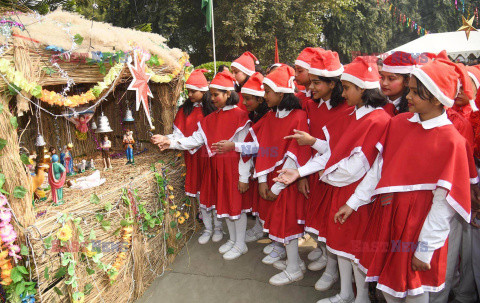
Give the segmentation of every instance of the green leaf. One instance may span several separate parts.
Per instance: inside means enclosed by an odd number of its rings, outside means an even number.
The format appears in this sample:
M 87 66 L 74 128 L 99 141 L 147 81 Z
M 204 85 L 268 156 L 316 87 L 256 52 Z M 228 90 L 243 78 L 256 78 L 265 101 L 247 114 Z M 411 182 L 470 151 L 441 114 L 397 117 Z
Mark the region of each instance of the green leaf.
M 170 247 L 167 249 L 167 253 L 170 254 L 174 254 L 175 252 L 174 248 Z
M 25 290 L 25 284 L 23 283 L 26 283 L 22 281 L 22 283 L 17 284 L 15 290 L 15 291 L 17 294 L 18 295 L 22 295 Z
M 102 221 L 101 224 L 102 228 L 106 231 L 110 229 L 111 227 L 111 222 L 109 221 Z
M 24 198 L 27 192 L 27 189 L 22 186 L 16 186 L 13 193 L 15 198 L 21 199 Z
M 182 238 L 183 234 L 180 232 L 179 231 L 176 235 L 176 239 L 179 240 Z
M 91 269 L 92 268 L 87 267 L 86 270 L 89 275 L 91 275 L 95 273 L 95 270 Z
M 100 200 L 100 198 L 94 193 L 93 193 L 90 198 L 90 202 L 94 204 L 99 204 Z
M 31 165 L 30 164 L 29 156 L 26 154 L 21 154 L 21 157 L 20 157 L 23 164 L 27 165 Z
M 0 151 L 7 145 L 7 141 L 4 139 L 0 138 Z
M 84 290 L 85 295 L 89 295 L 92 289 L 93 289 L 93 285 L 90 283 L 89 283 L 85 285 Z
M 96 221 L 102 222 L 104 217 L 104 215 L 99 213 L 98 212 L 95 216 L 95 218 L 98 220 Z
M 18 123 L 17 118 L 16 116 L 12 116 L 11 118 L 10 116 L 10 122 L 14 129 L 17 129 L 18 127 Z
M 23 266 L 17 266 L 18 271 L 23 274 L 26 275 L 28 275 L 28 273 L 27 269 Z
M 18 94 L 17 91 L 19 92 L 23 90 L 22 89 L 14 84 L 12 83 L 11 82 L 8 86 L 9 94 L 10 95 L 14 96 Z
M 66 267 L 60 267 L 57 271 L 54 276 L 55 279 L 58 279 L 64 277 L 67 272 Z
M 57 287 L 55 285 L 54 289 L 55 293 L 60 296 L 63 296 L 63 294 L 61 290 Z
M 22 243 L 21 248 L 20 254 L 24 256 L 28 256 L 29 252 L 28 248 L 24 245 Z
M 167 240 L 169 237 L 169 233 L 165 233 L 164 236 L 164 240 Z
M 124 219 L 122 219 L 120 223 L 121 226 L 124 227 L 129 225 L 128 221 Z
M 76 34 L 74 37 L 74 41 L 77 45 L 81 45 L 82 44 L 84 39 L 83 36 L 79 35 L 81 34 Z
M 92 229 L 89 236 L 89 240 L 93 240 L 96 239 L 96 235 L 94 230 Z
M 99 64 L 99 72 L 103 75 L 107 74 L 106 73 L 106 68 L 104 64 L 103 63 L 103 62 Z
M 4 107 L 3 103 L 0 103 L 0 113 L 2 113 L 4 108 Z
M 177 226 L 177 222 L 175 221 L 171 221 L 170 223 L 170 227 L 173 228 L 175 228 Z
M 18 283 L 19 281 L 23 280 L 23 276 L 22 275 L 16 267 L 15 267 L 11 270 L 10 277 L 13 281 L 13 282 Z
M 43 67 L 42 69 L 47 75 L 51 75 L 57 72 L 57 71 L 52 68 L 48 67 Z
M 106 204 L 105 204 L 104 208 L 107 212 L 111 210 L 113 207 L 111 203 L 109 202 Z
M 49 278 L 49 267 L 47 266 L 44 271 L 44 277 L 47 281 Z
M 117 228 L 113 234 L 116 236 L 119 236 L 120 234 L 121 228 L 119 228 L 121 227 Z
M 43 242 L 44 242 L 45 248 L 46 249 L 48 250 L 49 249 L 52 247 L 52 236 L 48 236 L 50 237 L 45 238 Z
M 70 263 L 68 267 L 67 271 L 70 276 L 73 276 L 75 273 L 75 268 L 74 263 Z

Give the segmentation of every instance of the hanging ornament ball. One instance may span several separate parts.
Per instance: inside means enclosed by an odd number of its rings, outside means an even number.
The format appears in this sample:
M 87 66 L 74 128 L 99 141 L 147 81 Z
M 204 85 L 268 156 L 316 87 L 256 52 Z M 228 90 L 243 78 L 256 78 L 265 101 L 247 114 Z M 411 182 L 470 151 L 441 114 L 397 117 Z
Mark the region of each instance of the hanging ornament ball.
M 35 145 L 36 146 L 40 147 L 41 146 L 45 146 L 46 144 L 46 143 L 42 135 L 40 134 L 38 134 L 36 138 Z

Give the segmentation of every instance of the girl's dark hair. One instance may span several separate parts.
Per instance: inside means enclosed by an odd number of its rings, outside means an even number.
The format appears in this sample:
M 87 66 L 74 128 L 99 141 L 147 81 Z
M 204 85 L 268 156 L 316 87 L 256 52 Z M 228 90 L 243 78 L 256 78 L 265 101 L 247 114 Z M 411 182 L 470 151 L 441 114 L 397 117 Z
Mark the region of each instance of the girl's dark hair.
M 56 152 L 56 148 L 52 146 L 49 148 L 49 152 L 51 153 L 55 150 Z
M 408 106 L 408 102 L 406 98 L 406 97 L 410 91 L 408 87 L 409 86 L 405 87 L 399 104 L 399 108 L 398 109 L 399 113 L 404 113 L 409 111 Z M 410 75 L 408 74 L 399 74 L 397 75 L 403 76 L 404 80 L 408 82 Z
M 217 73 L 219 73 L 223 71 L 224 71 L 225 66 L 229 71 L 229 67 L 227 65 L 223 65 L 223 64 L 219 66 L 217 70 Z
M 249 80 L 250 76 L 248 74 L 247 76 L 243 83 L 241 84 L 239 84 L 235 83 L 235 92 L 240 93 L 241 91 L 241 89 L 245 83 Z
M 339 77 L 326 77 L 318 76 L 318 80 L 328 83 L 335 82 L 335 86 L 334 87 L 331 94 L 330 105 L 331 103 L 332 108 L 334 108 L 343 103 L 345 100 L 342 96 L 343 91 L 343 87 Z M 313 100 L 318 103 L 321 101 L 319 100 Z
M 267 104 L 264 98 L 256 96 L 257 100 L 261 100 L 261 102 L 255 111 L 249 113 L 249 119 L 254 123 L 255 123 L 261 119 L 270 109 Z
M 278 110 L 282 110 L 287 109 L 285 110 L 301 109 L 300 103 L 298 98 L 292 93 L 284 93 L 284 96 L 278 107 Z
M 212 112 L 216 110 L 211 101 L 210 91 L 206 91 L 203 96 L 201 101 L 202 103 L 202 111 L 204 116 L 206 116 Z M 191 113 L 192 112 L 194 107 L 194 103 L 189 98 L 179 107 L 183 109 L 185 117 L 188 117 Z
M 239 96 L 235 91 L 231 91 L 230 97 L 227 100 L 226 105 L 238 105 L 239 101 L 240 101 Z M 221 90 L 219 89 L 217 90 L 223 93 L 227 93 L 227 90 Z
M 387 97 L 383 94 L 379 88 L 375 88 L 373 89 L 365 89 L 363 93 L 361 98 L 362 100 L 364 105 L 368 107 L 369 106 L 374 108 L 381 107 L 385 106 L 387 103 Z
M 427 100 L 431 102 L 433 100 L 434 96 L 425 86 L 418 78 L 414 76 L 416 80 L 417 87 L 417 91 L 420 98 L 424 100 Z

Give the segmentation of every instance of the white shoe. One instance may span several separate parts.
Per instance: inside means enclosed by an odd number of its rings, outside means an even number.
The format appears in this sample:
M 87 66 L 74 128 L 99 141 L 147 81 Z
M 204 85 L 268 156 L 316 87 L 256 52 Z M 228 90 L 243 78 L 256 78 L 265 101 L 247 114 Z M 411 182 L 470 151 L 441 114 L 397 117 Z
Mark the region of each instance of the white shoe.
M 276 246 L 274 250 L 270 254 L 266 256 L 262 259 L 262 263 L 269 265 L 271 265 L 277 261 L 278 261 L 285 258 L 286 256 L 286 250 L 277 246 Z
M 308 265 L 308 269 L 312 271 L 319 271 L 325 268 L 327 264 L 327 258 L 323 257 L 320 257 L 320 258 L 312 262 Z
M 284 271 L 282 270 L 286 270 L 288 262 L 288 260 L 280 260 L 275 262 L 274 261 L 273 265 L 275 268 Z M 304 274 L 306 271 L 306 266 L 304 261 L 301 261 L 300 264 L 300 268 Z
M 247 243 L 256 241 L 262 238 L 263 238 L 263 231 L 255 231 L 252 227 L 252 229 L 247 230 L 245 236 L 245 242 Z
M 338 281 L 339 277 L 338 272 L 337 274 L 332 276 L 330 273 L 326 272 L 324 272 L 320 279 L 315 283 L 315 289 L 319 291 L 325 291 L 331 288 L 336 281 Z
M 222 255 L 223 254 L 229 251 L 234 246 L 235 242 L 231 240 L 228 240 L 228 241 L 219 247 L 219 251 Z
M 223 257 L 226 260 L 232 260 L 236 259 L 242 255 L 247 253 L 248 251 L 248 247 L 245 245 L 243 250 L 234 245 L 231 249 L 224 254 Z
M 339 295 L 341 294 L 338 294 L 332 297 L 328 298 L 327 298 L 317 301 L 317 303 L 351 303 L 355 302 L 355 297 L 353 296 L 349 298 L 345 299 L 344 299 Z
M 285 270 L 280 273 L 270 278 L 269 282 L 271 285 L 278 286 L 286 285 L 303 279 L 304 276 L 301 270 L 295 273 L 291 274 Z
M 319 248 L 316 248 L 308 254 L 307 259 L 310 261 L 314 261 L 318 259 L 323 255 L 323 251 Z
M 201 245 L 208 243 L 212 235 L 212 231 L 210 230 L 204 230 L 202 234 L 199 238 L 198 240 L 199 244 L 203 244 Z
M 275 246 L 275 242 L 272 242 L 272 243 L 268 245 L 263 249 L 263 253 L 267 255 L 269 255 L 273 250 Z
M 220 242 L 223 238 L 224 235 L 223 232 L 222 228 L 215 228 L 213 233 L 212 240 L 214 242 Z

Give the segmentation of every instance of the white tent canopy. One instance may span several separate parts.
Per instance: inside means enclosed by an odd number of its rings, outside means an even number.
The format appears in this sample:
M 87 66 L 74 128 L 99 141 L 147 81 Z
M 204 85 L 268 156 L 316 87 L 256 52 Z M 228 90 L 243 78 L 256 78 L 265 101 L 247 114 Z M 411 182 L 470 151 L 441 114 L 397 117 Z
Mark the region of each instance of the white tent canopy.
M 461 31 L 455 32 L 433 33 L 421 37 L 387 52 L 388 55 L 396 51 L 401 51 L 411 53 L 415 55 L 418 55 L 424 52 L 436 53 L 440 52 L 445 49 L 447 53 L 451 58 L 455 59 L 460 55 L 466 59 L 472 54 L 476 57 L 480 57 L 480 31 L 471 31 L 469 38 L 467 41 L 465 32 Z

